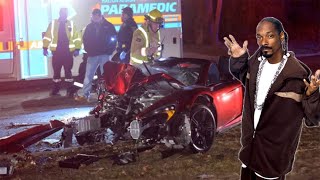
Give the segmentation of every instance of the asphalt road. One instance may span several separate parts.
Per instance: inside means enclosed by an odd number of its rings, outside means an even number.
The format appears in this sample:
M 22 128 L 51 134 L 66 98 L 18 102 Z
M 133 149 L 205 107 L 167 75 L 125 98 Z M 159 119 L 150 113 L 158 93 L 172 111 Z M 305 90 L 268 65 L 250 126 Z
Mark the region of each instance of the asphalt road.
M 212 149 L 207 154 L 190 155 L 180 154 L 164 159 L 158 158 L 158 153 L 152 152 L 146 152 L 140 155 L 139 162 L 122 167 L 118 166 L 111 166 L 112 163 L 108 160 L 99 162 L 91 166 L 77 171 L 62 169 L 56 166 L 56 162 L 32 165 L 31 167 L 28 165 L 18 168 L 15 177 L 18 179 L 63 179 L 67 178 L 80 179 L 92 178 L 109 179 L 113 178 L 128 179 L 134 178 L 143 179 L 155 179 L 174 178 L 193 179 L 197 178 L 208 179 L 237 179 L 239 176 L 239 171 L 240 163 L 237 158 L 238 151 L 240 147 L 239 139 L 240 137 L 240 128 L 236 127 L 218 136 Z M 46 80 L 31 82 L 5 83 L 0 83 L 0 137 L 9 135 L 25 128 L 10 129 L 6 128 L 12 123 L 44 123 L 54 119 L 66 120 L 74 117 L 79 118 L 86 116 L 94 103 L 80 103 L 66 97 L 49 97 L 49 85 L 50 81 Z M 320 128 L 304 128 L 296 155 L 295 164 L 287 179 L 292 180 L 304 179 L 309 180 L 319 179 L 320 165 Z M 314 70 L 320 68 L 320 56 L 311 56 L 299 58 Z M 48 157 L 52 158 L 61 156 L 49 154 L 43 154 L 41 158 Z

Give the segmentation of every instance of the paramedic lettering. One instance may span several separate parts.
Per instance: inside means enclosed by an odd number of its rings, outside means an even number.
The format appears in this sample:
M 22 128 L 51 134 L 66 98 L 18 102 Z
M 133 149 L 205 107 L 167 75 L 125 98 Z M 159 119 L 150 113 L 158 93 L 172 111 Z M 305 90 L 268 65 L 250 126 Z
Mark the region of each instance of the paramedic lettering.
M 129 3 L 127 2 L 131 3 L 137 1 L 135 0 L 102 0 L 102 3 L 119 3 L 117 2 L 124 3 Z
M 154 9 L 158 9 L 160 11 L 164 13 L 178 13 L 177 10 L 177 2 L 169 2 L 165 3 L 151 3 L 131 4 L 102 4 L 101 6 L 101 10 L 103 14 L 107 13 L 109 17 L 110 16 L 119 15 L 123 12 L 121 10 L 125 7 L 129 6 L 130 7 L 133 9 L 134 14 L 145 14 Z

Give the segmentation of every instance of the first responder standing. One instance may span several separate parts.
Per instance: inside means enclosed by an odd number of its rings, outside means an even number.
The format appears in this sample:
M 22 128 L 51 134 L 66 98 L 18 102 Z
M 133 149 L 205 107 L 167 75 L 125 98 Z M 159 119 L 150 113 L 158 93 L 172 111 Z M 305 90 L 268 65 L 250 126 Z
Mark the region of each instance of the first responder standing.
M 73 66 L 73 56 L 78 56 L 80 48 L 82 43 L 75 26 L 73 21 L 67 20 L 68 14 L 68 8 L 61 8 L 59 14 L 59 19 L 53 20 L 49 25 L 43 39 L 43 52 L 44 56 L 48 56 L 48 48 L 51 50 L 52 54 L 53 80 L 53 86 L 52 90 L 50 94 L 52 96 L 60 95 L 59 92 L 61 85 L 61 69 L 63 65 L 65 74 L 65 81 L 67 85 L 67 96 L 73 97 L 74 92 L 72 87 L 73 83 L 73 79 L 72 75 L 71 70 Z
M 118 33 L 118 41 L 117 54 L 119 55 L 119 59 L 124 63 L 129 63 L 130 57 L 130 51 L 133 34 L 133 33 L 138 27 L 136 23 L 133 18 L 133 12 L 132 8 L 128 7 L 126 7 L 122 9 L 122 14 L 121 19 L 123 23 L 120 28 L 119 32 Z
M 161 42 L 160 35 L 160 29 L 164 21 L 162 14 L 158 9 L 153 9 L 149 13 L 145 15 L 145 23 L 134 32 L 133 35 L 131 46 L 130 64 L 142 70 L 145 75 L 149 75 L 155 72 L 150 65 L 151 62 L 160 58 L 162 53 L 163 46 Z M 147 71 L 146 66 L 148 69 Z

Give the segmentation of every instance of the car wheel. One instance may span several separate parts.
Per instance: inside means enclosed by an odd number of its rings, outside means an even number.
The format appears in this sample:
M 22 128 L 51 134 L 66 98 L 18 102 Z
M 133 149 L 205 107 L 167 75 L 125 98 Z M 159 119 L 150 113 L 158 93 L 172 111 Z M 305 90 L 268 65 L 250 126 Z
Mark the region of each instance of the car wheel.
M 190 118 L 191 136 L 190 149 L 191 147 L 192 152 L 199 153 L 208 151 L 211 147 L 213 143 L 215 136 L 216 130 L 215 117 L 211 110 L 206 105 L 198 104 L 191 109 L 189 120 Z

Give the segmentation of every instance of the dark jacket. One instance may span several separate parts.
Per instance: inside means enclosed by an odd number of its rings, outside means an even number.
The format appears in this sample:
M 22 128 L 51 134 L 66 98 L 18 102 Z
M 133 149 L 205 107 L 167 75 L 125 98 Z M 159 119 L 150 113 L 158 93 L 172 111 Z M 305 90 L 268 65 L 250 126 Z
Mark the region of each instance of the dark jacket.
M 118 33 L 118 43 L 117 52 L 121 52 L 123 51 L 127 53 L 130 51 L 131 45 L 132 40 L 133 32 L 138 28 L 136 23 L 133 18 L 131 18 L 127 20 L 122 24 Z
M 320 97 L 319 88 L 318 90 L 313 93 L 313 94 L 308 97 L 308 101 L 303 101 L 303 106 L 305 109 L 307 113 L 305 114 L 309 115 L 313 115 L 307 117 L 313 121 L 311 122 L 306 122 L 307 125 L 313 125 L 312 122 L 317 122 L 319 123 L 315 125 L 319 125 L 320 117 Z
M 86 26 L 85 31 L 83 36 L 83 40 L 84 48 L 88 55 L 88 57 L 96 56 L 101 55 L 111 55 L 115 49 L 116 47 L 116 37 L 117 33 L 113 24 L 112 24 L 103 18 L 102 22 L 100 23 L 96 23 L 92 22 Z
M 241 141 L 242 147 L 239 154 L 239 158 L 243 163 L 256 172 L 265 177 L 279 177 L 291 171 L 295 153 L 300 137 L 302 125 L 302 121 L 308 111 L 305 111 L 301 102 L 308 101 L 315 96 L 319 96 L 319 93 L 312 94 L 313 97 L 305 98 L 305 85 L 302 79 L 307 79 L 311 74 L 310 69 L 296 58 L 293 52 L 290 52 L 290 56 L 287 61 L 283 69 L 272 86 L 267 95 L 258 125 L 254 133 L 254 97 L 256 85 L 257 74 L 260 62 L 258 59 L 261 53 L 259 50 L 248 60 L 248 53 L 237 59 L 230 58 L 230 70 L 232 74 L 244 84 L 246 88 L 242 121 L 242 130 Z M 316 122 L 311 122 L 307 118 L 308 124 L 313 124 Z

